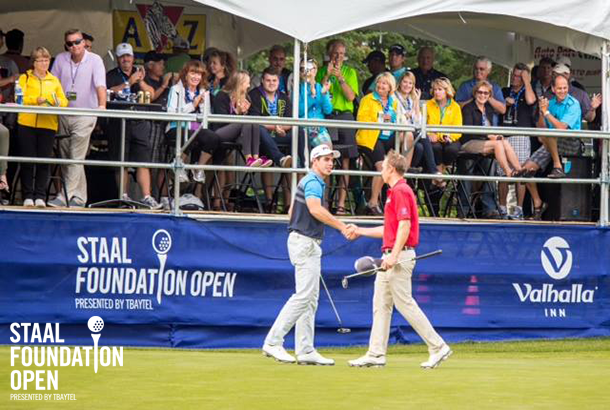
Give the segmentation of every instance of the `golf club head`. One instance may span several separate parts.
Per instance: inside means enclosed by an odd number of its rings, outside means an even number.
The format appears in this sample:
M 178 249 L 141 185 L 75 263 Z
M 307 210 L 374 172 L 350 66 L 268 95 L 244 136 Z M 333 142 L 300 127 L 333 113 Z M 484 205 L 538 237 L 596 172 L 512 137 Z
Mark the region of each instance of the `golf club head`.
M 341 327 L 337 329 L 337 332 L 342 334 L 346 334 L 351 332 L 351 329 L 342 327 Z
M 354 268 L 357 273 L 361 273 L 368 272 L 361 276 L 371 276 L 375 274 L 377 270 L 381 267 L 382 259 L 378 258 L 374 258 L 370 256 L 365 256 L 360 258 L 355 261 Z
M 348 288 L 348 280 L 347 278 L 343 278 L 341 282 L 343 288 L 346 289 Z

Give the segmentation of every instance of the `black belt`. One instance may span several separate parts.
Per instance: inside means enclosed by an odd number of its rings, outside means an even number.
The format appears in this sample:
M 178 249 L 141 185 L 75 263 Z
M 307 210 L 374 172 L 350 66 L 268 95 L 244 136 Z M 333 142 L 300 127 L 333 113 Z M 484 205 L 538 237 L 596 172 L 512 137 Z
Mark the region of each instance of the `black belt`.
M 336 115 L 335 116 L 348 113 L 349 114 L 353 115 L 353 112 L 351 111 L 341 111 L 333 110 L 332 113 L 332 115 Z
M 408 251 L 413 250 L 414 252 L 415 248 L 413 247 L 407 246 L 402 249 L 404 251 Z M 385 250 L 381 253 L 388 255 L 386 254 L 391 254 L 392 250 L 390 249 L 386 249 L 388 250 Z

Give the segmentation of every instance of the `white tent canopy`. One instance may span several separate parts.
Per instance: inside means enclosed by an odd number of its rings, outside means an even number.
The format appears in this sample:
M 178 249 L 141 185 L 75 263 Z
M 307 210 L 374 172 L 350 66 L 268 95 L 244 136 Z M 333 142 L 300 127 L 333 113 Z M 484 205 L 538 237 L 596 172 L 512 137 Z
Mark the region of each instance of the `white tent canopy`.
M 302 41 L 308 42 L 351 30 L 389 23 L 394 27 L 411 24 L 411 20 L 420 22 L 432 15 L 445 14 L 442 20 L 432 24 L 426 23 L 425 31 L 432 33 L 438 28 L 460 24 L 469 31 L 478 28 L 485 28 L 497 31 L 514 32 L 535 37 L 589 54 L 600 55 L 603 39 L 610 39 L 610 27 L 607 23 L 610 16 L 610 2 L 602 0 L 591 0 L 584 3 L 580 0 L 561 0 L 547 1 L 513 0 L 505 1 L 465 0 L 461 1 L 443 0 L 379 0 L 375 1 L 341 0 L 311 0 L 307 1 L 265 0 L 255 2 L 244 0 L 196 0 L 240 17 L 252 20 Z M 472 42 L 486 42 L 485 36 L 476 36 L 481 31 L 475 30 L 472 36 Z

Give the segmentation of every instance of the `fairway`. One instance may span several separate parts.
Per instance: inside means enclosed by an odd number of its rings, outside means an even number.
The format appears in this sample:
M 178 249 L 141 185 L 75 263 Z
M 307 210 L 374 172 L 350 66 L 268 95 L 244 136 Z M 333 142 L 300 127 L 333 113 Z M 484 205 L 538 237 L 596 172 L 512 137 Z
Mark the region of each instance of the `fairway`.
M 600 339 L 498 343 L 466 343 L 452 345 L 455 354 L 437 370 L 420 370 L 419 363 L 427 358 L 425 347 L 421 345 L 391 347 L 386 368 L 349 368 L 346 361 L 364 353 L 365 348 L 321 349 L 322 353 L 338 361 L 335 367 L 284 365 L 262 356 L 259 350 L 206 351 L 198 350 L 126 349 L 124 355 L 124 367 L 104 367 L 95 375 L 91 367 L 59 369 L 59 393 L 74 393 L 78 401 L 69 402 L 35 401 L 24 402 L 10 401 L 10 364 L 9 347 L 0 347 L 2 362 L 0 369 L 0 409 L 392 409 L 419 408 L 444 409 L 607 409 L 610 402 L 608 383 L 610 379 L 610 339 Z

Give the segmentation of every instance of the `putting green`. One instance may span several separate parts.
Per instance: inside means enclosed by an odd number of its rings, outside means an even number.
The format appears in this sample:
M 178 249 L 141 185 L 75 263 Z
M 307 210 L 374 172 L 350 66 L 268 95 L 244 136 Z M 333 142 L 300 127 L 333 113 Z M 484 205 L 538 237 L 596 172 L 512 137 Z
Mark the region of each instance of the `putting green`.
M 102 367 L 96 375 L 91 367 L 59 367 L 59 391 L 38 391 L 28 389 L 27 393 L 59 393 L 76 395 L 76 401 L 10 401 L 10 394 L 19 393 L 11 390 L 10 371 L 27 369 L 19 366 L 10 368 L 10 347 L 0 346 L 0 409 L 282 409 L 584 409 L 610 409 L 610 338 L 598 339 L 497 343 L 468 343 L 451 345 L 455 354 L 436 370 L 420 370 L 419 363 L 428 357 L 424 345 L 399 346 L 391 347 L 386 368 L 349 368 L 346 361 L 364 353 L 365 348 L 336 349 L 320 349 L 321 353 L 338 361 L 334 367 L 303 366 L 280 364 L 262 356 L 259 350 L 206 351 L 198 350 L 124 349 L 124 367 Z

